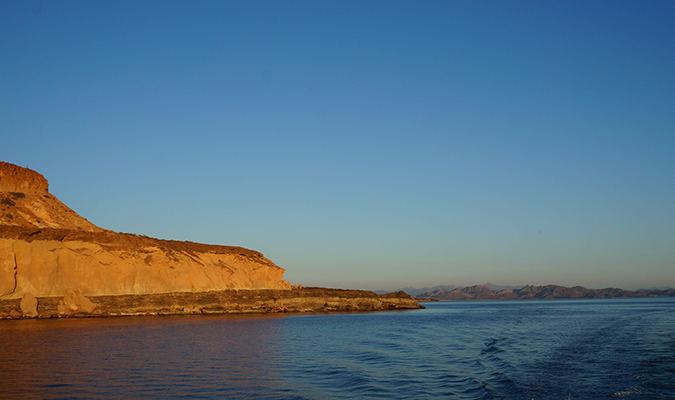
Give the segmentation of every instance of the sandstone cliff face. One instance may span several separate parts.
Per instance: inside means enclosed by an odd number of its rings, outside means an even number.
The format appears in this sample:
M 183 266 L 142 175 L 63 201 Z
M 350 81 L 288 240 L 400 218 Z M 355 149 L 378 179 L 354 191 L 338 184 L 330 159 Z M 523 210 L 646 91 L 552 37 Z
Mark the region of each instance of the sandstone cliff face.
M 63 296 L 67 289 L 78 288 L 86 295 L 111 295 L 203 291 L 233 289 L 288 289 L 288 284 L 282 280 L 284 271 L 262 256 L 252 257 L 236 252 L 221 254 L 214 252 L 193 252 L 173 250 L 159 241 L 153 245 L 131 248 L 76 240 L 70 241 L 0 239 L 0 297 L 18 298 L 28 293 L 38 297 Z
M 282 279 L 284 271 L 258 252 L 238 247 L 202 245 L 195 243 L 160 240 L 141 236 L 117 233 L 100 228 L 78 215 L 49 193 L 47 180 L 36 172 L 0 161 L 0 299 L 21 298 L 27 293 L 37 297 L 61 297 L 70 289 L 78 289 L 88 296 L 123 295 L 180 292 L 199 292 L 232 289 L 290 289 L 290 285 Z

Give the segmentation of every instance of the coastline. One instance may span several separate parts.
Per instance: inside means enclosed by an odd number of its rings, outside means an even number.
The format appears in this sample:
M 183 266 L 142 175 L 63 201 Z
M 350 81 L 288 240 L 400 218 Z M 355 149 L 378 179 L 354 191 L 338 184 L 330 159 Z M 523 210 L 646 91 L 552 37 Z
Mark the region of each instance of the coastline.
M 4 319 L 92 317 L 143 316 L 218 314 L 271 313 L 360 312 L 420 309 L 425 308 L 405 292 L 399 292 L 379 295 L 368 291 L 312 287 L 288 290 L 263 289 L 257 290 L 231 290 L 200 292 L 180 292 L 156 294 L 104 296 L 90 296 L 86 297 L 97 307 L 91 312 L 87 313 L 80 309 L 60 313 L 58 307 L 62 297 L 38 297 L 37 316 L 31 317 L 20 315 L 20 299 L 12 299 L 0 300 L 0 319 Z

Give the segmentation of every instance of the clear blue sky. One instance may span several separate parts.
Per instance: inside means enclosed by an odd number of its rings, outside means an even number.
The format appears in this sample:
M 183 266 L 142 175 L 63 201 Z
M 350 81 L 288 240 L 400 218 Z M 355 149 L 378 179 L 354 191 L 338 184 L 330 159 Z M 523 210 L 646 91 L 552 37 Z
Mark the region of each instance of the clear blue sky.
M 369 289 L 479 284 L 488 281 L 505 285 L 550 284 L 632 288 L 675 285 L 675 2 L 671 1 L 385 1 L 154 1 L 74 2 L 0 1 L 0 160 L 36 169 L 50 181 L 50 191 L 76 211 L 100 227 L 161 238 L 241 246 L 258 250 L 286 270 L 286 277 L 292 284 Z

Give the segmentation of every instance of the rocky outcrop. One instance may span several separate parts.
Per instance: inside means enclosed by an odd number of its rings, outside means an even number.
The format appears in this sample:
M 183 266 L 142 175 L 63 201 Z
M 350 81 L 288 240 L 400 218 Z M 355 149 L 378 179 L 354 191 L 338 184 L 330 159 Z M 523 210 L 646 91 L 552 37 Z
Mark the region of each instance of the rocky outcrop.
M 44 194 L 48 192 L 48 181 L 40 174 L 35 171 L 12 164 L 0 161 L 0 192 L 11 192 Z
M 100 228 L 80 216 L 49 193 L 47 180 L 37 172 L 0 161 L 0 299 L 18 299 L 27 294 L 36 297 L 63 297 L 68 290 L 78 289 L 85 296 L 134 295 L 179 292 L 201 292 L 234 289 L 279 289 L 290 290 L 290 284 L 283 280 L 284 270 L 258 252 L 239 247 L 210 245 L 154 239 L 142 236 L 118 233 Z
M 38 315 L 37 309 L 38 303 L 37 299 L 29 293 L 25 293 L 20 303 L 20 306 L 22 314 L 27 317 L 37 317 Z
M 41 318 L 103 316 L 150 315 L 249 313 L 323 312 L 349 312 L 418 309 L 423 308 L 415 299 L 403 292 L 379 295 L 368 291 L 316 288 L 303 288 L 290 290 L 230 290 L 206 292 L 186 292 L 158 294 L 110 296 L 93 296 L 88 299 L 95 308 L 88 311 L 68 306 L 65 298 L 61 300 L 54 297 L 40 298 L 38 311 Z M 9 318 L 9 312 L 15 308 L 17 300 L 0 300 L 0 318 Z M 82 295 L 71 291 L 68 296 Z M 11 318 L 21 318 L 20 314 Z
M 15 227 L 21 227 L 35 230 L 50 229 L 80 230 L 90 232 L 102 232 L 106 230 L 96 226 L 59 201 L 56 197 L 48 193 L 35 190 L 27 192 L 18 192 L 0 191 L 0 226 Z M 23 186 L 17 182 L 15 185 L 8 184 L 3 186 Z
M 484 286 L 474 286 L 462 288 L 458 288 L 450 291 L 438 290 L 422 294 L 418 296 L 421 299 L 430 299 L 450 301 L 457 300 L 515 300 L 538 299 L 579 299 L 602 298 L 647 297 L 675 297 L 675 289 L 663 290 L 641 290 L 635 292 L 616 288 L 594 289 L 588 289 L 581 286 L 569 287 L 555 285 L 537 286 L 527 285 L 519 289 L 494 291 Z
M 79 290 L 77 292 L 69 288 L 57 307 L 58 314 L 77 313 L 82 313 L 91 314 L 98 307 L 92 302 Z

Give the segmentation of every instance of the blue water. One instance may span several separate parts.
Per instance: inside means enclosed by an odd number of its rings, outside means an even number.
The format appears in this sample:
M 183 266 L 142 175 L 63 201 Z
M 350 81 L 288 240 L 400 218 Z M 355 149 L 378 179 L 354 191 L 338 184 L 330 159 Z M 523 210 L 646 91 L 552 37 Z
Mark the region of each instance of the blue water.
M 427 310 L 358 314 L 317 314 L 300 315 L 141 317 L 88 319 L 0 321 L 0 398 L 75 398 L 338 399 L 639 399 L 675 399 L 675 298 L 642 299 L 452 302 L 426 303 Z

